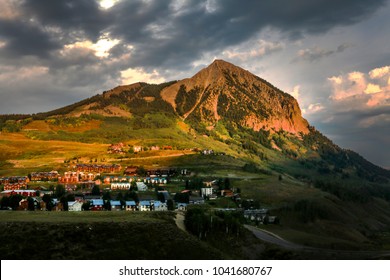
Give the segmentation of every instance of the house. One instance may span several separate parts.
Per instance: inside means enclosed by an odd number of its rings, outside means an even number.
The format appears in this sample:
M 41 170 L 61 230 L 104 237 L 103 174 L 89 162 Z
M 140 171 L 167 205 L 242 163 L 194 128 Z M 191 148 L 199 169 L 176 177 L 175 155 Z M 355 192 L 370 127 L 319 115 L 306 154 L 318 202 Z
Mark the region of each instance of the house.
M 146 184 L 142 182 L 136 182 L 137 187 L 138 191 L 147 191 L 148 188 Z
M 79 181 L 79 172 L 68 171 L 64 173 L 64 176 L 59 176 L 58 178 L 58 182 L 61 183 L 65 183 L 63 184 L 70 183 L 78 183 Z
M 77 164 L 76 167 L 77 171 L 80 172 L 86 172 L 105 173 L 115 173 L 120 172 L 121 168 L 121 165 L 117 164 L 107 165 L 87 164 Z
M 214 151 L 210 149 L 204 149 L 201 153 L 201 154 L 206 155 L 214 155 Z
M 210 181 L 204 181 L 203 184 L 207 187 L 209 187 L 216 186 L 218 182 L 218 180 L 214 180 Z
M 180 170 L 180 174 L 186 176 L 186 175 L 190 175 L 190 174 L 189 170 L 185 169 L 181 169 L 183 170 Z
M 135 201 L 131 200 L 132 201 L 126 201 L 125 204 L 125 210 L 128 211 L 135 211 L 137 210 L 137 206 Z
M 152 151 L 156 151 L 160 150 L 160 147 L 158 146 L 151 146 L 150 149 Z
M 165 200 L 166 201 L 171 198 L 169 192 L 166 190 L 159 190 L 158 193 L 163 195 L 163 196 Z
M 52 211 L 64 211 L 64 206 L 62 202 L 57 202 L 59 201 L 55 202 L 54 203 L 54 208 L 53 206 Z
M 68 204 L 68 211 L 82 211 L 82 207 L 83 203 L 80 201 L 69 201 Z
M 134 166 L 127 166 L 124 172 L 124 175 L 131 176 L 137 176 L 137 170 L 138 168 Z
M 134 153 L 137 153 L 142 151 L 143 149 L 143 147 L 141 146 L 133 146 L 133 149 Z
M 176 205 L 176 209 L 180 211 L 186 211 L 187 209 L 187 203 L 177 203 Z
M 8 183 L 4 184 L 4 190 L 20 190 L 25 189 L 27 188 L 27 184 L 25 183 Z
M 111 183 L 111 189 L 114 190 L 126 190 L 130 189 L 131 185 L 130 183 Z
M 5 191 L 1 192 L 1 196 L 6 196 L 17 195 L 22 195 L 24 197 L 35 197 L 36 195 L 36 191 L 34 190 L 3 190 Z
M 168 210 L 167 205 L 166 203 L 163 203 L 159 201 L 154 201 L 153 208 L 154 211 L 166 211 Z
M 59 175 L 58 171 L 52 171 L 48 172 L 33 172 L 30 174 L 31 178 L 31 181 L 52 181 L 56 179 L 58 179 Z
M 190 195 L 189 202 L 191 204 L 204 204 L 205 201 L 203 197 L 191 196 Z
M 121 201 L 117 200 L 111 200 L 110 203 L 112 212 L 113 211 L 118 211 L 122 210 L 122 206 Z
M 279 224 L 279 222 L 280 222 L 278 217 L 276 216 L 269 216 L 265 218 L 263 222 L 265 224 Z
M 139 211 L 151 211 L 151 201 L 147 200 L 141 200 L 139 203 Z
M 201 188 L 201 196 L 206 198 L 207 197 L 211 196 L 213 193 L 213 188 L 209 187 L 205 187 L 207 188 Z
M 28 200 L 26 199 L 22 199 L 19 203 L 18 211 L 19 210 L 28 210 Z
M 173 147 L 168 145 L 167 146 L 163 146 L 163 150 L 173 150 Z
M 94 199 L 90 200 L 90 210 L 93 211 L 100 211 L 104 210 L 104 203 L 103 199 Z
M 26 184 L 30 181 L 28 177 L 26 176 L 12 176 L 10 177 L 1 177 L 0 180 L 0 185 L 3 184 L 10 184 L 17 183 Z
M 244 218 L 249 219 L 247 220 L 254 221 L 262 222 L 266 219 L 265 218 L 269 216 L 269 210 L 267 209 L 252 209 L 250 210 L 245 210 L 244 213 Z
M 111 144 L 108 149 L 108 153 L 115 154 L 123 154 L 124 152 L 124 144 L 122 143 L 118 143 L 116 144 Z
M 47 204 L 43 201 L 40 201 L 40 203 L 39 207 L 42 211 L 46 211 L 47 210 L 46 205 Z
M 234 196 L 234 192 L 232 190 L 224 189 L 226 190 L 221 190 L 221 196 L 228 197 L 232 197 Z

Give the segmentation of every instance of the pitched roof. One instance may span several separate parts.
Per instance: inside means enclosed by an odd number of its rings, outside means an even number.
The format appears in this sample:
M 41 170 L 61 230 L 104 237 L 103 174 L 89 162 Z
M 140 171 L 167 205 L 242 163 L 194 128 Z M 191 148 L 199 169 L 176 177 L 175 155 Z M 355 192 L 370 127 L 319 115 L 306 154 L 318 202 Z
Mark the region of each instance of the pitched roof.
M 111 200 L 110 202 L 111 206 L 121 206 L 121 202 L 118 200 Z
M 143 200 L 138 203 L 142 206 L 150 206 L 150 201 Z
M 90 199 L 91 205 L 96 206 L 100 206 L 104 205 L 103 199 L 92 199 L 91 201 Z
M 136 206 L 136 205 L 135 201 L 126 201 L 125 204 L 126 202 L 126 206 Z

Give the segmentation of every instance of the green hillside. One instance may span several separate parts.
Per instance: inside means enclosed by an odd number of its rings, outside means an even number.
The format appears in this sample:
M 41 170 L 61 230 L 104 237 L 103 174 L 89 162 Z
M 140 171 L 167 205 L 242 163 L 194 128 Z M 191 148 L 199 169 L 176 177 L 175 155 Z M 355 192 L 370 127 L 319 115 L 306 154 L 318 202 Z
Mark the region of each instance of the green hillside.
M 390 229 L 390 171 L 374 165 L 353 151 L 342 149 L 310 125 L 302 118 L 298 104 L 295 99 L 263 80 L 242 69 L 227 63 L 218 61 L 190 78 L 157 85 L 142 83 L 118 87 L 74 104 L 49 112 L 30 115 L 0 115 L 0 176 L 26 175 L 30 172 L 56 170 L 62 172 L 70 170 L 76 163 L 116 163 L 125 166 L 142 166 L 148 168 L 171 167 L 191 170 L 191 179 L 196 178 L 200 180 L 229 179 L 231 188 L 240 189 L 242 200 L 254 200 L 261 207 L 266 207 L 281 218 L 281 225 L 268 227 L 288 239 L 314 246 L 354 249 L 365 248 L 388 248 L 390 241 L 383 233 Z M 230 199 L 222 199 L 217 202 L 207 202 L 212 207 L 239 206 Z M 121 142 L 124 147 L 123 154 L 108 153 L 109 145 Z M 171 186 L 175 191 L 184 189 L 185 181 L 180 179 Z M 143 146 L 143 151 L 134 153 L 134 146 Z M 203 154 L 202 150 L 213 151 L 210 155 Z M 156 145 L 161 149 L 152 150 Z

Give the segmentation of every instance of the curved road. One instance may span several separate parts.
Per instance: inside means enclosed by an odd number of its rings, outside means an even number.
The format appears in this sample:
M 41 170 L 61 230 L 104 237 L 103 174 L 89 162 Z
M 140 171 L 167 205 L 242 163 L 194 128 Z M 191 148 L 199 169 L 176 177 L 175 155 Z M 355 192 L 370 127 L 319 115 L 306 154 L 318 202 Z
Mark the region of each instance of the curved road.
M 309 247 L 308 247 L 290 242 L 275 234 L 271 232 L 264 230 L 258 228 L 250 225 L 244 225 L 244 227 L 251 231 L 256 237 L 268 243 L 271 243 L 277 245 L 286 249 L 296 250 L 300 250 L 309 249 Z
M 271 232 L 264 230 L 258 228 L 250 225 L 244 225 L 246 229 L 250 231 L 258 238 L 265 242 L 273 244 L 289 250 L 294 250 L 301 251 L 309 253 L 318 253 L 324 256 L 334 256 L 338 259 L 347 258 L 370 259 L 386 258 L 386 259 L 390 257 L 390 251 L 361 251 L 339 250 L 335 250 L 319 248 L 310 247 L 290 242 L 275 234 Z

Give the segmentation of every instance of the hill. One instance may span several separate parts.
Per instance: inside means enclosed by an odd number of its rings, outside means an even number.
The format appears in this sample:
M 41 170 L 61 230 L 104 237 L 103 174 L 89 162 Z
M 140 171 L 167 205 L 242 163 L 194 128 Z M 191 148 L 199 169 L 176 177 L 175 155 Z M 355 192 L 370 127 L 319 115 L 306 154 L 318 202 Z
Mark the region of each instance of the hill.
M 303 118 L 297 101 L 291 96 L 262 79 L 239 67 L 221 60 L 215 60 L 212 64 L 190 78 L 156 85 L 141 83 L 117 87 L 71 105 L 48 112 L 29 115 L 0 115 L 0 129 L 4 132 L 21 132 L 30 139 L 69 141 L 88 143 L 113 143 L 121 141 L 149 145 L 158 144 L 175 146 L 180 149 L 197 147 L 207 149 L 213 149 L 251 161 L 265 168 L 297 175 L 295 170 L 307 169 L 304 175 L 309 179 L 318 175 L 331 175 L 340 179 L 357 178 L 376 183 L 389 183 L 390 171 L 381 168 L 369 162 L 354 152 L 340 148 L 313 127 Z M 207 141 L 200 140 L 207 137 Z
M 381 233 L 389 229 L 390 197 L 390 172 L 371 163 L 353 151 L 342 149 L 303 119 L 297 100 L 264 80 L 241 68 L 217 59 L 209 66 L 187 79 L 157 85 L 144 83 L 120 86 L 71 105 L 48 112 L 29 115 L 0 115 L 0 176 L 23 175 L 33 171 L 57 170 L 61 172 L 68 170 L 77 163 L 119 163 L 123 166 L 132 165 L 155 168 L 164 167 L 177 167 L 190 169 L 194 176 L 204 179 L 229 178 L 232 186 L 241 190 L 243 199 L 255 199 L 264 207 L 269 208 L 282 217 L 285 232 L 298 241 L 308 242 L 312 245 L 324 246 L 331 244 L 357 249 L 363 241 L 368 246 L 385 246 Z M 107 154 L 108 145 L 122 142 L 126 148 L 123 154 Z M 134 153 L 133 146 L 141 146 L 145 148 L 142 152 Z M 223 200 L 216 206 L 229 206 L 229 200 Z M 200 154 L 202 150 L 213 150 L 213 155 Z M 152 150 L 157 145 L 161 150 Z

